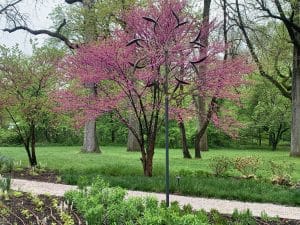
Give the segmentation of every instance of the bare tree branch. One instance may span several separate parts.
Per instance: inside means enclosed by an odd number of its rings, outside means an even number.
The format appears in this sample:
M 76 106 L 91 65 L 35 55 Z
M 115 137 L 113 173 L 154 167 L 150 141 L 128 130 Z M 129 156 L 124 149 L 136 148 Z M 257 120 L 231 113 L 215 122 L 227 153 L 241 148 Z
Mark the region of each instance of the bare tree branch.
M 1 9 L 0 10 L 0 14 L 1 14 L 10 8 L 15 6 L 17 4 L 23 0 L 16 0 L 16 1 L 6 5 L 6 6 Z
M 276 86 L 283 96 L 291 100 L 292 98 L 290 91 L 287 90 L 284 85 L 283 85 L 272 76 L 265 71 L 255 51 L 254 45 L 253 44 L 246 30 L 246 28 L 241 14 L 239 2 L 240 1 L 236 0 L 235 3 L 237 18 L 235 18 L 235 21 L 237 25 L 240 29 L 245 39 L 247 45 L 249 49 L 251 55 L 258 68 L 259 72 L 261 76 L 266 78 L 267 79 Z
M 11 33 L 20 30 L 24 30 L 34 35 L 36 35 L 45 34 L 55 38 L 59 39 L 65 43 L 70 49 L 75 49 L 79 47 L 79 45 L 77 44 L 72 43 L 67 37 L 60 33 L 61 29 L 66 25 L 66 20 L 64 19 L 62 23 L 60 25 L 55 32 L 47 30 L 42 29 L 40 30 L 33 30 L 25 26 L 17 26 L 13 28 L 6 28 L 2 30 Z

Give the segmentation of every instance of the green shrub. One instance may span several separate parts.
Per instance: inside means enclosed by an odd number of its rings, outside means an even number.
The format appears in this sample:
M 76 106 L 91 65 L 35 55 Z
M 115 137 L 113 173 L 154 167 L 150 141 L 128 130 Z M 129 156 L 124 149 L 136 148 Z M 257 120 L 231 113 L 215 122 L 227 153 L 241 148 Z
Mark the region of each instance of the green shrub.
M 282 162 L 282 163 L 277 162 L 273 161 L 269 161 L 269 164 L 272 176 L 271 179 L 272 183 L 282 185 L 288 185 L 286 186 L 292 185 L 292 179 L 291 181 L 292 176 L 292 172 L 293 173 L 295 169 L 293 164 L 287 164 Z
M 82 213 L 88 224 L 98 225 L 107 224 L 142 224 L 155 224 L 159 225 L 172 224 L 181 224 L 185 225 L 192 224 L 198 225 L 203 224 L 208 224 L 208 216 L 202 211 L 195 213 L 193 212 L 191 206 L 186 206 L 183 211 L 179 206 L 179 202 L 172 202 L 170 208 L 166 208 L 164 204 L 159 206 L 157 199 L 151 197 L 145 198 L 137 198 L 139 197 L 125 199 L 125 191 L 120 188 L 110 188 L 107 183 L 99 178 L 97 178 L 90 188 L 67 192 L 65 196 L 69 202 L 73 202 L 78 211 Z
M 13 160 L 12 160 L 9 158 L 5 156 L 0 155 L 0 174 L 2 174 L 11 173 L 11 172 L 13 169 Z
M 256 224 L 255 221 L 250 211 L 241 212 L 235 211 L 231 217 L 220 214 L 217 210 L 213 210 L 208 214 L 202 210 L 197 211 L 192 209 L 191 205 L 186 205 L 181 208 L 178 202 L 172 202 L 169 208 L 167 208 L 164 200 L 159 204 L 158 199 L 151 197 L 144 198 L 136 197 L 126 199 L 124 190 L 120 188 L 112 188 L 105 182 L 99 178 L 97 178 L 90 188 L 86 188 L 68 192 L 65 195 L 68 202 L 73 203 L 77 210 L 81 213 L 88 224 L 97 225 L 119 224 L 130 225 L 207 225 L 211 224 L 216 225 L 242 225 L 246 224 L 249 225 Z M 271 221 L 265 214 L 264 217 Z
M 259 158 L 253 156 L 249 156 L 247 157 L 237 157 L 234 161 L 234 168 L 239 171 L 242 175 L 243 177 L 248 178 L 255 177 L 256 175 L 256 173 L 260 166 L 261 162 Z
M 0 197 L 1 195 L 1 194 L 10 190 L 11 184 L 11 178 L 10 176 L 4 177 L 6 176 L 1 176 L 0 174 Z
M 249 209 L 247 210 L 242 212 L 238 212 L 238 210 L 235 210 L 232 215 L 232 219 L 234 223 L 234 224 L 238 224 L 245 225 L 243 224 L 251 225 L 255 225 L 257 224 L 255 219 Z
M 227 219 L 222 216 L 217 210 L 213 209 L 210 212 L 211 223 L 214 224 L 226 225 L 230 223 L 227 222 Z
M 7 192 L 10 189 L 11 185 L 11 173 L 13 169 L 13 160 L 12 160 L 9 158 L 4 156 L 0 156 L 0 189 L 1 195 L 3 192 Z
M 224 176 L 228 171 L 231 167 L 232 163 L 231 159 L 225 156 L 215 156 L 217 157 L 212 157 L 210 160 L 209 166 L 212 170 L 213 174 L 215 174 L 217 176 Z

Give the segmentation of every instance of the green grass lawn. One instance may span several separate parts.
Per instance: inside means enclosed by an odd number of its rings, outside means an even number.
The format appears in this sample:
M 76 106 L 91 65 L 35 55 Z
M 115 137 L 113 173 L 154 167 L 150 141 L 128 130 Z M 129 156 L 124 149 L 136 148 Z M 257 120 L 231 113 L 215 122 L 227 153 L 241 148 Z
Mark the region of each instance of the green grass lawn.
M 199 160 L 193 159 L 183 159 L 181 151 L 177 149 L 170 151 L 171 191 L 174 192 L 188 195 L 212 197 L 250 201 L 267 202 L 271 202 L 294 205 L 300 205 L 300 191 L 270 184 L 266 182 L 259 182 L 255 180 L 238 179 L 225 177 L 226 178 L 209 176 L 201 171 L 210 172 L 209 163 L 211 157 L 222 155 L 230 157 L 243 156 L 257 156 L 264 160 L 272 160 L 287 163 L 295 163 L 295 171 L 293 175 L 294 180 L 300 180 L 300 158 L 290 158 L 288 151 L 278 151 L 256 150 L 212 149 L 208 152 L 203 153 L 203 159 Z M 154 158 L 154 172 L 152 178 L 143 177 L 143 174 L 140 159 L 140 153 L 132 152 L 126 152 L 126 147 L 102 147 L 102 154 L 85 154 L 80 152 L 80 147 L 62 147 L 37 147 L 37 154 L 38 161 L 49 168 L 59 170 L 65 182 L 72 184 L 76 184 L 80 176 L 86 176 L 90 182 L 98 175 L 112 184 L 110 185 L 118 185 L 130 189 L 161 192 L 164 192 L 164 170 L 165 154 L 163 149 L 157 149 Z M 25 150 L 21 147 L 0 147 L 0 153 L 11 157 L 16 161 L 20 160 L 27 165 L 27 160 Z M 179 174 L 181 175 L 180 185 L 178 187 L 175 176 Z

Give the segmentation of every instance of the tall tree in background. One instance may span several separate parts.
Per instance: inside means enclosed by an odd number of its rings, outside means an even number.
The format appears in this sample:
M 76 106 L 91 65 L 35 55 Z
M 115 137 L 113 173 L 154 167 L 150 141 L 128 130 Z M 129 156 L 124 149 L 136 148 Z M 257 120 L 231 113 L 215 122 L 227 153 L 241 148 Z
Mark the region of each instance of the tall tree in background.
M 84 42 L 87 43 L 97 40 L 98 36 L 98 33 L 96 25 L 94 16 L 93 7 L 95 0 L 83 0 L 83 6 L 85 10 L 84 23 Z M 96 121 L 97 117 L 86 122 L 84 128 L 84 137 L 82 149 L 83 152 L 100 152 L 100 150 L 97 136 L 96 131 Z M 96 83 L 84 83 L 84 86 L 89 89 L 90 89 L 91 95 L 97 95 L 96 87 Z
M 208 147 L 207 132 L 206 127 L 204 132 L 201 138 L 201 130 L 205 125 L 206 119 L 205 115 L 207 111 L 205 99 L 198 94 L 196 94 L 194 98 L 195 104 L 197 110 L 198 124 L 197 131 L 195 137 L 195 158 L 201 158 L 201 151 L 208 151 Z M 210 12 L 211 0 L 204 0 L 203 13 L 202 18 L 203 16 L 203 23 L 205 24 L 209 24 L 210 16 Z M 207 35 L 202 35 L 200 42 L 203 44 L 202 51 L 206 51 L 206 46 L 208 46 L 209 32 L 206 32 Z M 206 68 L 205 64 L 204 66 L 203 64 L 199 70 L 199 73 L 205 73 Z
M 235 21 L 237 26 L 240 28 L 253 59 L 257 66 L 260 75 L 267 79 L 277 87 L 281 94 L 292 101 L 292 118 L 291 141 L 291 147 L 290 156 L 300 156 L 300 55 L 300 0 L 290 1 L 284 1 L 276 0 L 272 1 L 260 0 L 251 1 L 243 0 L 235 0 L 235 2 L 230 6 L 232 15 L 231 19 Z M 250 20 L 245 14 L 246 9 L 250 9 L 257 18 L 267 18 L 267 20 L 273 20 L 282 22 L 286 29 L 289 35 L 289 39 L 288 42 L 292 43 L 293 53 L 293 65 L 290 74 L 287 70 L 285 74 L 276 68 L 277 73 L 277 77 L 270 74 L 265 70 L 258 56 L 257 51 L 251 37 L 255 36 L 253 27 L 248 25 L 253 23 L 254 18 L 250 19 L 252 23 L 246 23 Z M 287 79 L 291 79 L 292 86 L 286 84 Z

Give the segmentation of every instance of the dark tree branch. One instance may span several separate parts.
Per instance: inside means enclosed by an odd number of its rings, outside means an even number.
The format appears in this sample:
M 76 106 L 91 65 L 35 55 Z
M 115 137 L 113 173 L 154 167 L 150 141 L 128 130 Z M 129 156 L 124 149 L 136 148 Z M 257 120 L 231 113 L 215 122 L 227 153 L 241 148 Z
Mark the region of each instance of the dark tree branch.
M 71 4 L 78 2 L 83 3 L 83 0 L 65 0 L 66 3 Z
M 60 33 L 62 27 L 66 25 L 66 20 L 64 19 L 63 21 L 55 32 L 47 30 L 42 29 L 40 30 L 33 30 L 25 26 L 17 26 L 13 28 L 6 28 L 2 30 L 11 33 L 20 30 L 24 30 L 34 35 L 38 35 L 45 34 L 55 38 L 59 39 L 65 43 L 70 49 L 75 49 L 79 47 L 79 45 L 77 44 L 72 43 L 67 37 Z
M 300 27 L 296 24 L 293 22 L 294 16 L 294 11 L 292 8 L 292 12 L 290 16 L 288 18 L 286 15 L 282 7 L 280 2 L 278 0 L 274 0 L 274 3 L 279 13 L 279 15 L 277 15 L 271 12 L 271 11 L 269 8 L 268 9 L 264 0 L 258 1 L 260 0 L 256 0 L 260 7 L 259 10 L 263 11 L 267 13 L 268 14 L 263 17 L 268 17 L 282 21 L 287 29 L 293 43 L 298 46 L 300 45 L 296 39 L 295 36 L 295 32 L 296 32 L 300 33 Z
M 23 0 L 16 0 L 16 1 L 6 5 L 6 6 L 1 9 L 0 10 L 0 14 L 1 14 L 10 8 L 15 6 L 17 4 Z
M 236 22 L 242 33 L 245 39 L 247 45 L 250 51 L 252 57 L 258 68 L 260 74 L 267 79 L 277 87 L 284 97 L 285 97 L 291 100 L 292 97 L 290 92 L 286 90 L 286 88 L 279 82 L 273 77 L 270 75 L 264 70 L 262 65 L 255 51 L 253 44 L 250 39 L 246 30 L 245 27 L 241 14 L 239 6 L 239 1 L 237 0 L 235 1 L 237 16 L 238 16 L 238 20 L 236 20 Z

